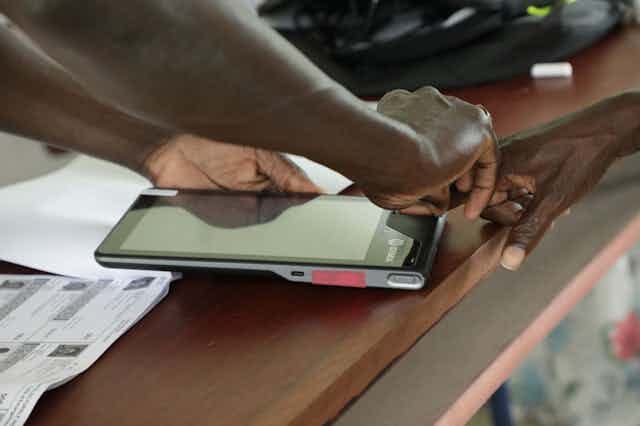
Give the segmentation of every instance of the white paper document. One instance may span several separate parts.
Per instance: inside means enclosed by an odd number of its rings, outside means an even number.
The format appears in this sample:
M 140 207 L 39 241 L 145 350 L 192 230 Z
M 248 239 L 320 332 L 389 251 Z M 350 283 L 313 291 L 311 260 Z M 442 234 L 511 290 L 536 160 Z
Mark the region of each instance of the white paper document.
M 107 270 L 96 263 L 93 254 L 98 245 L 141 191 L 151 186 L 147 180 L 123 168 L 104 162 L 86 157 L 80 157 L 62 169 L 42 177 L 0 189 L 0 233 L 2 240 L 0 247 L 0 259 L 42 271 L 68 276 L 91 277 L 126 275 L 131 272 Z
M 122 167 L 101 160 L 80 156 L 62 169 L 39 178 L 0 189 L 0 259 L 42 271 L 61 275 L 87 278 L 106 276 L 128 276 L 132 271 L 106 269 L 97 264 L 94 258 L 94 251 L 140 193 L 152 185 L 148 180 Z M 350 181 L 330 169 L 301 157 L 291 156 L 293 160 L 318 184 L 330 193 L 335 193 L 349 185 Z
M 111 345 L 160 301 L 169 291 L 170 277 L 147 275 L 140 271 L 136 276 L 126 278 L 89 280 L 64 278 L 54 276 L 0 275 L 0 426 L 18 426 L 23 425 L 43 392 L 65 383 L 89 368 Z

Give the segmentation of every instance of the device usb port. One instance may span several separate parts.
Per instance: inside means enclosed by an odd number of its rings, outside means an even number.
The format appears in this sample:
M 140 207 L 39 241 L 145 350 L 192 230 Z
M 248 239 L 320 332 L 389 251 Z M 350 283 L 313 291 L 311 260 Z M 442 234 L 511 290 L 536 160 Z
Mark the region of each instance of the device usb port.
M 291 274 L 292 276 L 297 277 L 302 277 L 306 274 L 302 271 L 292 271 Z

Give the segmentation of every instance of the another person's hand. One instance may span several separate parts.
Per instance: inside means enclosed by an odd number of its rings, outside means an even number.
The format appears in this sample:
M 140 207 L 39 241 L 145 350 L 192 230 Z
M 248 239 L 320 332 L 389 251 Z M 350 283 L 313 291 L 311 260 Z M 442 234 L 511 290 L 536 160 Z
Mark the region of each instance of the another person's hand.
M 145 165 L 146 172 L 157 187 L 235 190 L 242 191 L 273 191 L 307 193 L 318 193 L 323 192 L 296 165 L 280 153 L 259 149 L 217 142 L 190 135 L 181 135 L 171 139 L 153 152 L 147 159 Z
M 450 199 L 450 185 L 454 184 L 461 191 L 470 193 L 465 206 L 465 215 L 471 219 L 477 218 L 490 203 L 494 192 L 498 167 L 498 152 L 490 115 L 481 107 L 472 105 L 457 98 L 443 95 L 433 87 L 426 87 L 413 92 L 398 90 L 386 94 L 379 102 L 378 111 L 384 115 L 405 124 L 413 131 L 417 146 L 414 157 L 398 163 L 395 167 L 356 182 L 366 195 L 375 203 L 383 207 L 413 214 L 440 214 L 449 209 Z M 394 153 L 390 151 L 389 156 L 393 159 Z
M 568 115 L 548 124 L 512 136 L 501 141 L 502 162 L 499 181 L 497 187 L 498 191 L 516 191 L 520 188 L 526 188 L 533 196 L 519 220 L 512 229 L 502 259 L 502 266 L 513 271 L 519 267 L 528 253 L 537 245 L 556 217 L 594 188 L 609 167 L 618 157 L 635 152 L 640 145 L 640 107 L 638 94 L 624 94 L 603 101 L 587 109 Z

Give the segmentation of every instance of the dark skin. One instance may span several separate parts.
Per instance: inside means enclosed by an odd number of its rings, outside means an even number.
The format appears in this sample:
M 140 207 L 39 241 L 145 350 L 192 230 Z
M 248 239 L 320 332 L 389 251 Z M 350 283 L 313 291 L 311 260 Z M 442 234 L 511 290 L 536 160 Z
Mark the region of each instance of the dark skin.
M 603 100 L 589 107 L 564 116 L 551 122 L 513 135 L 499 141 L 501 164 L 497 187 L 491 206 L 483 211 L 482 216 L 487 219 L 505 225 L 512 226 L 501 262 L 506 269 L 515 270 L 519 268 L 529 253 L 533 250 L 553 224 L 557 217 L 567 212 L 569 208 L 592 190 L 612 164 L 621 157 L 632 155 L 640 151 L 640 91 L 630 91 Z M 453 208 L 465 202 L 468 195 L 460 181 L 457 187 L 447 188 L 433 204 Z M 349 196 L 363 193 L 354 185 L 345 192 Z
M 636 153 L 640 150 L 640 91 L 631 91 L 602 101 L 590 107 L 562 117 L 550 123 L 511 136 L 501 141 L 502 162 L 498 186 L 499 191 L 516 191 L 520 188 L 527 188 L 533 195 L 524 202 L 526 209 L 512 229 L 502 259 L 502 265 L 508 269 L 515 270 L 520 266 L 528 253 L 535 248 L 556 218 L 595 187 L 610 166 L 619 158 Z
M 143 122 L 95 101 L 59 67 L 41 55 L 21 36 L 7 27 L 0 25 L 0 87 L 3 102 L 0 107 L 0 129 L 5 131 L 90 154 L 134 168 L 165 139 L 170 138 L 171 132 Z
M 397 90 L 388 93 L 378 102 L 378 111 L 382 114 L 405 124 L 418 134 L 428 138 L 436 132 L 443 132 L 435 139 L 446 140 L 453 131 L 458 139 L 475 139 L 479 130 L 476 126 L 465 127 L 465 121 L 459 118 L 467 115 L 466 123 L 472 123 L 478 120 L 485 120 L 488 124 L 486 132 L 482 136 L 488 141 L 497 139 L 491 128 L 491 119 L 488 113 L 481 111 L 460 99 L 443 95 L 432 87 L 426 87 L 413 92 Z M 474 206 L 495 204 L 497 200 L 494 196 L 495 175 L 494 171 L 497 167 L 497 153 L 492 154 L 494 161 L 480 161 L 473 167 L 477 159 L 473 156 L 460 156 L 450 150 L 447 144 L 432 144 L 430 155 L 438 160 L 441 164 L 446 164 L 445 170 L 467 170 L 463 174 L 451 175 L 440 179 L 449 182 L 455 181 L 457 189 L 468 194 L 464 199 L 467 217 L 477 217 L 481 211 L 475 211 Z M 442 214 L 449 209 L 451 201 L 449 185 L 435 186 L 422 200 L 422 206 L 415 205 L 402 211 L 413 214 Z M 370 194 L 369 198 L 376 201 L 377 194 Z M 386 200 L 378 200 L 378 204 L 385 204 Z M 455 130 L 445 127 L 448 125 L 454 126 Z M 430 115 L 424 112 L 430 110 Z
M 119 111 L 155 126 L 208 139 L 275 152 L 288 152 L 305 156 L 335 169 L 358 183 L 372 200 L 385 208 L 430 212 L 432 207 L 422 199 L 456 182 L 463 176 L 474 176 L 483 182 L 471 186 L 478 192 L 469 198 L 468 217 L 475 218 L 487 206 L 497 175 L 496 141 L 491 136 L 491 124 L 482 108 L 459 101 L 443 104 L 439 96 L 430 95 L 424 105 L 424 115 L 443 116 L 426 132 L 419 134 L 411 127 L 375 112 L 321 72 L 302 55 L 262 22 L 243 2 L 235 0 L 172 2 L 141 0 L 132 4 L 107 0 L 48 0 L 18 1 L 0 0 L 0 10 L 70 74 L 91 96 Z M 135 166 L 136 170 L 156 170 L 155 165 L 144 162 Z M 446 152 L 447 156 L 434 156 L 433 152 Z
M 262 185 L 275 188 L 292 179 L 269 175 L 268 171 L 287 170 L 298 183 L 305 180 L 291 168 L 271 167 L 275 149 L 306 155 L 340 171 L 360 184 L 374 201 L 386 207 L 426 213 L 455 205 L 450 195 L 475 189 L 484 195 L 470 197 L 481 201 L 468 207 L 472 218 L 489 204 L 487 194 L 492 192 L 498 157 L 491 139 L 491 123 L 478 107 L 449 99 L 430 89 L 408 96 L 407 108 L 423 108 L 426 117 L 448 117 L 425 127 L 416 122 L 375 114 L 323 76 L 307 62 L 287 59 L 292 53 L 263 27 L 249 27 L 232 2 L 217 2 L 229 6 L 230 16 L 218 10 L 209 10 L 216 2 L 194 2 L 188 10 L 163 10 L 159 2 L 138 2 L 135 7 L 114 2 L 84 2 L 36 0 L 29 2 L 0 1 L 0 7 L 70 73 L 78 84 L 61 73 L 49 83 L 52 71 L 31 75 L 32 68 L 18 61 L 12 74 L 3 70 L 16 56 L 16 48 L 6 49 L 12 55 L 0 55 L 3 87 L 21 108 L 6 107 L 0 113 L 3 129 L 53 142 L 122 163 L 168 186 L 191 186 L 196 180 L 211 187 L 240 189 Z M 502 264 L 515 270 L 559 214 L 591 189 L 615 159 L 638 151 L 639 94 L 635 91 L 610 99 L 546 125 L 509 137 L 501 144 L 502 161 L 495 200 L 505 193 L 528 207 L 512 231 Z M 245 34 L 219 45 L 221 52 L 247 40 L 257 44 L 279 61 L 267 61 L 261 69 L 251 60 L 248 67 L 233 67 L 227 62 L 222 69 L 234 69 L 239 81 L 259 81 L 265 70 L 277 80 L 271 88 L 253 84 L 234 85 L 225 80 L 215 87 L 221 71 L 213 61 L 196 62 L 198 58 L 207 58 L 217 42 L 202 47 L 202 28 L 217 28 L 201 20 L 222 16 L 226 25 L 238 24 Z M 237 179 L 223 180 L 217 173 L 218 148 L 247 166 Z M 218 144 L 199 136 L 172 136 L 189 131 L 203 136 L 220 137 L 237 145 Z M 239 93 L 218 103 L 221 87 L 231 87 Z M 170 40 L 164 29 L 177 18 L 183 18 Z M 514 221 L 512 207 L 501 219 L 506 222 Z M 226 61 L 245 50 L 232 47 Z M 176 41 L 193 42 L 187 52 Z M 94 25 L 92 16 L 101 16 L 100 26 Z M 446 162 L 434 151 L 451 155 Z M 477 180 L 479 170 L 490 180 Z M 211 12 L 195 16 L 188 11 Z M 269 99 L 287 100 L 269 105 Z M 30 110 L 30 101 L 40 109 Z
M 269 190 L 292 192 L 317 192 L 321 191 L 294 164 L 281 154 L 266 150 L 211 141 L 190 135 L 177 135 L 174 130 L 159 127 L 125 114 L 97 101 L 89 95 L 60 68 L 39 53 L 18 33 L 0 25 L 0 73 L 2 84 L 3 102 L 0 108 L 0 128 L 6 131 L 120 163 L 149 177 L 159 186 L 208 189 Z

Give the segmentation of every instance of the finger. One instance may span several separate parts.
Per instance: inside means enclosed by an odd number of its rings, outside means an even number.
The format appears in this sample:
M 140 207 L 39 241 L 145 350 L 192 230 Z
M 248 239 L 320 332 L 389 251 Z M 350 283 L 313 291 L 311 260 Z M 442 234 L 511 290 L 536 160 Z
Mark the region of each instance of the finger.
M 528 189 L 523 187 L 519 187 L 517 188 L 508 190 L 509 198 L 510 199 L 517 199 L 523 196 L 529 195 L 530 193 Z
M 516 224 L 521 217 L 524 210 L 523 206 L 513 201 L 507 201 L 499 205 L 489 207 L 482 212 L 481 217 L 489 221 L 505 226 L 510 226 Z
M 489 206 L 494 206 L 499 205 L 503 203 L 509 199 L 508 194 L 507 192 L 503 191 L 495 191 L 493 195 L 489 202 Z
M 460 191 L 456 187 L 452 187 L 450 191 L 449 209 L 451 210 L 457 208 L 457 207 L 466 203 L 469 197 L 469 193 Z
M 212 190 L 225 189 L 219 185 L 200 169 L 187 162 L 181 163 L 177 161 L 172 163 L 168 163 L 162 170 L 162 174 L 153 178 L 154 186 L 162 188 L 190 189 L 205 190 Z
M 456 182 L 455 185 L 456 189 L 462 192 L 467 193 L 471 191 L 473 187 L 474 178 L 473 174 L 474 170 L 472 167 L 472 169 L 463 174 Z
M 451 191 L 449 186 L 445 186 L 437 190 L 432 191 L 430 194 L 426 195 L 419 200 L 422 203 L 427 203 L 432 205 L 440 211 L 444 212 L 448 210 L 450 206 Z
M 547 200 L 542 202 L 534 203 L 529 209 L 525 211 L 520 220 L 513 228 L 510 233 L 507 244 L 502 256 L 501 263 L 504 268 L 510 270 L 516 270 L 520 267 L 526 256 L 539 242 L 551 225 L 555 217 L 556 206 Z
M 534 199 L 534 194 L 527 194 L 520 196 L 509 200 L 513 201 L 521 205 L 526 209 L 528 209 Z
M 453 186 L 450 193 L 450 199 L 448 209 L 452 210 L 463 204 L 467 202 L 469 197 L 469 193 L 462 192 L 458 190 Z M 502 204 L 509 199 L 508 193 L 503 191 L 496 191 L 489 202 L 489 206 L 483 212 L 489 208 L 493 206 L 497 206 Z M 517 200 L 510 200 L 516 202 L 517 204 Z
M 475 174 L 472 188 L 468 203 L 465 206 L 465 216 L 469 219 L 476 219 L 487 206 L 493 195 L 496 186 L 498 170 L 498 164 L 497 151 L 493 142 L 491 140 L 490 146 L 481 156 L 475 164 Z
M 518 175 L 510 174 L 508 175 L 502 176 L 497 184 L 497 190 L 510 191 L 516 191 L 520 190 L 525 191 L 529 193 L 536 193 L 536 185 L 535 180 L 532 176 L 522 175 Z
M 444 214 L 447 210 L 434 205 L 428 202 L 424 201 L 420 201 L 409 207 L 398 210 L 400 213 L 409 215 L 422 216 L 436 216 Z
M 396 194 L 392 194 L 368 193 L 365 189 L 364 195 L 368 197 L 370 201 L 384 209 L 397 211 L 408 214 L 417 215 L 437 215 L 444 214 L 449 208 L 450 202 L 450 191 L 448 185 L 428 194 L 421 198 L 416 200 L 414 196 L 403 196 Z
M 265 161 L 270 163 L 260 165 L 261 169 L 273 183 L 276 190 L 284 192 L 301 193 L 321 193 L 324 191 L 310 180 L 308 176 L 294 163 L 283 155 L 278 153 L 268 152 L 272 155 L 262 156 L 261 162 Z

